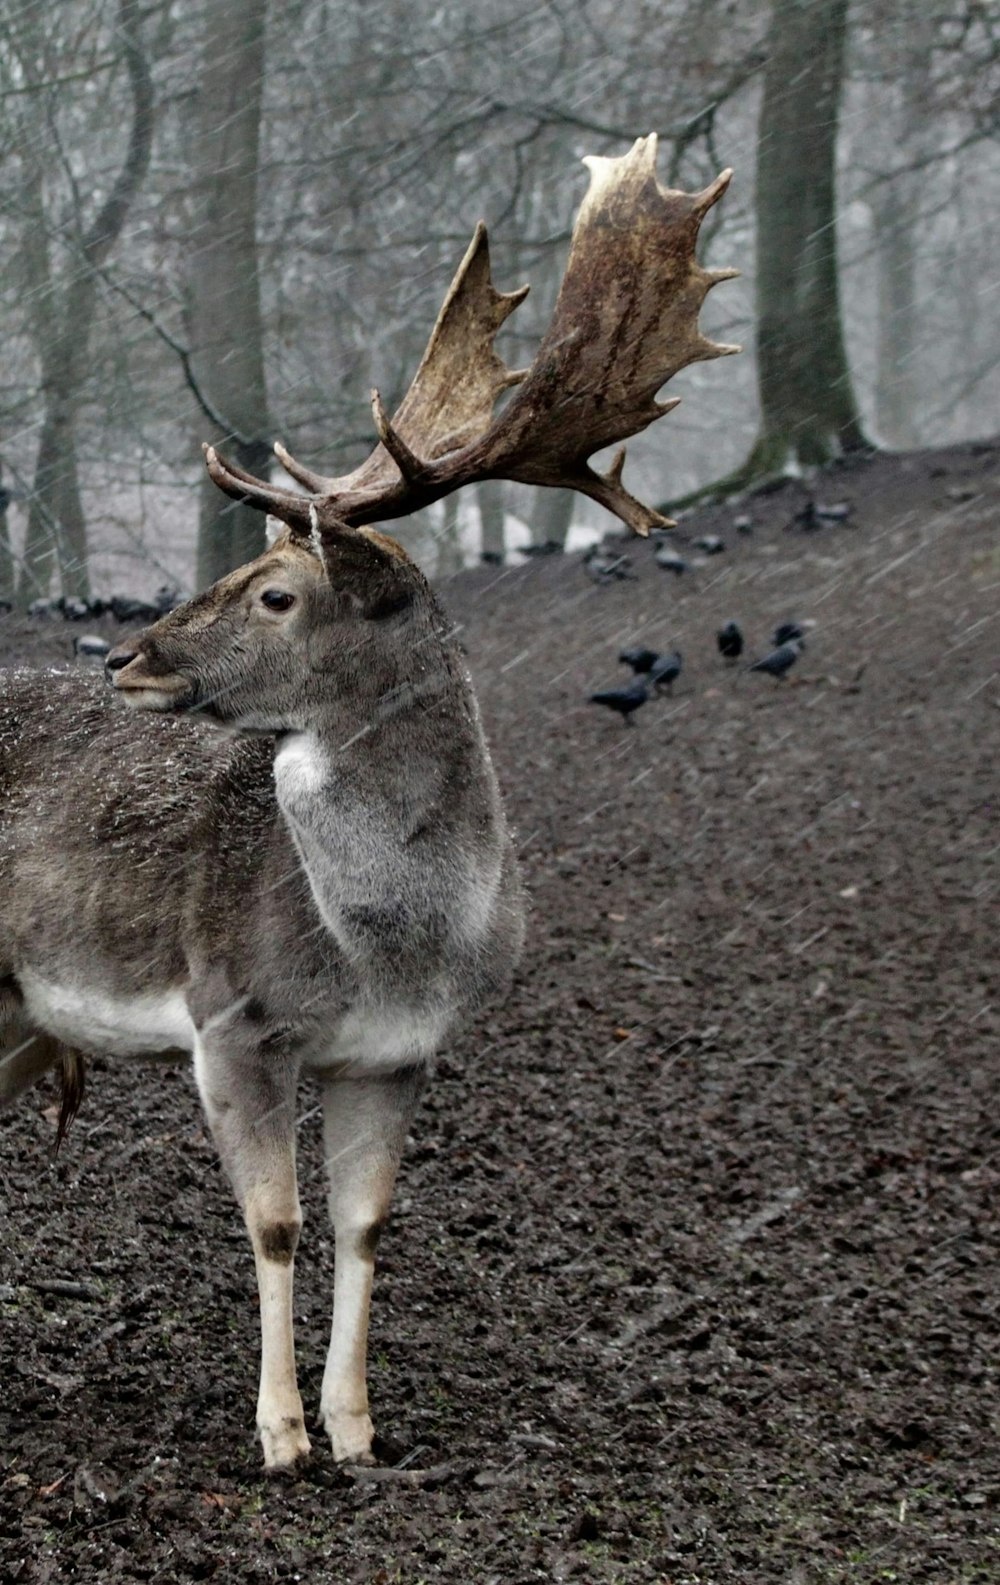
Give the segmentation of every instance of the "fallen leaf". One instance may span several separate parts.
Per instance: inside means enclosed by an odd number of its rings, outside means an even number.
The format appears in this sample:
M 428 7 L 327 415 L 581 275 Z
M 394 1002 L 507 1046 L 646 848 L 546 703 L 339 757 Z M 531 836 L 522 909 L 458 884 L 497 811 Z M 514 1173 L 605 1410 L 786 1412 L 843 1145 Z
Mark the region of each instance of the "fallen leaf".
M 203 1491 L 201 1494 L 201 1499 L 204 1504 L 209 1507 L 216 1507 L 224 1510 L 227 1506 L 231 1499 L 225 1495 L 217 1492 L 209 1491 Z

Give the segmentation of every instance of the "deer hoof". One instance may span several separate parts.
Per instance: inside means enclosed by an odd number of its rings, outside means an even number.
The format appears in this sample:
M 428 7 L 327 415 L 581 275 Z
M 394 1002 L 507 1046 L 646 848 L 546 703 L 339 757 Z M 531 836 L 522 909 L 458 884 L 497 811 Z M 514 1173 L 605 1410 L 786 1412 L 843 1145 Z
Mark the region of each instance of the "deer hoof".
M 275 1425 L 259 1427 L 264 1456 L 264 1465 L 267 1474 L 280 1474 L 293 1471 L 310 1456 L 311 1446 L 301 1418 L 288 1418 Z
M 334 1459 L 339 1463 L 348 1463 L 370 1466 L 376 1462 L 372 1452 L 374 1430 L 369 1414 L 340 1414 L 327 1416 L 325 1423 L 330 1438 Z

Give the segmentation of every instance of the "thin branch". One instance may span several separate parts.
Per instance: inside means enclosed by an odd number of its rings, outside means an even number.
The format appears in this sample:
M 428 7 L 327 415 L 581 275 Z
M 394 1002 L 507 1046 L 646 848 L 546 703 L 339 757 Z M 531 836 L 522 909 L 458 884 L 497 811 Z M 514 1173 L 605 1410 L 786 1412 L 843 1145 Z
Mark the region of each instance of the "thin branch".
M 247 437 L 232 425 L 226 417 L 216 408 L 199 383 L 193 369 L 189 350 L 170 333 L 153 312 L 140 301 L 122 284 L 114 279 L 110 272 L 102 268 L 96 272 L 109 288 L 124 299 L 179 359 L 186 384 L 206 418 L 242 446 L 262 444 L 260 438 Z
M 0 100 L 43 92 L 48 89 L 79 81 L 90 81 L 97 72 L 114 68 L 117 64 L 117 58 L 110 58 L 87 68 L 61 76 L 31 83 L 20 87 L 10 88 L 0 91 Z

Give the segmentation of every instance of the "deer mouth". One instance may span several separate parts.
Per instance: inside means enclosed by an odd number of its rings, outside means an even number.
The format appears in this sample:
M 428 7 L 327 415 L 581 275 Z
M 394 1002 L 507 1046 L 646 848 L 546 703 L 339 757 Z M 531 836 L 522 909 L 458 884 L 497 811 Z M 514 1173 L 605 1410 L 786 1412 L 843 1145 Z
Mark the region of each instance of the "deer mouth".
M 183 711 L 191 708 L 195 702 L 195 690 L 191 680 L 176 673 L 160 676 L 139 674 L 133 677 L 127 676 L 124 671 L 111 674 L 110 680 L 115 690 L 129 707 L 162 712 Z

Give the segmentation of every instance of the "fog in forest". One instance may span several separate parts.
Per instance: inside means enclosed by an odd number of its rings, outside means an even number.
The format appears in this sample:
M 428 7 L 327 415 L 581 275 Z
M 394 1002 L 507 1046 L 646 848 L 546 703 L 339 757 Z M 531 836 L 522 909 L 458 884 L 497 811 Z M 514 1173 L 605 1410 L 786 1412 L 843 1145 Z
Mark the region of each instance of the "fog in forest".
M 25 605 L 42 594 L 143 593 L 165 582 L 189 591 L 246 558 L 263 542 L 260 516 L 223 499 L 204 476 L 200 443 L 211 440 L 252 473 L 274 472 L 273 439 L 323 474 L 346 474 L 375 444 L 368 393 L 377 385 L 390 414 L 402 398 L 477 220 L 488 223 L 497 286 L 532 288 L 497 344 L 509 366 L 530 364 L 552 309 L 586 177 L 583 155 L 621 156 L 638 136 L 658 131 L 660 183 L 695 191 L 732 165 L 732 188 L 702 231 L 701 262 L 742 272 L 708 301 L 702 323 L 713 338 L 744 344 L 741 358 L 694 364 L 670 387 L 683 406 L 628 448 L 627 482 L 644 499 L 667 505 L 722 479 L 732 487 L 861 448 L 913 449 L 996 433 L 1000 408 L 997 275 L 1000 6 L 964 0 L 942 9 L 920 0 L 666 0 L 617 6 L 598 0 L 490 6 L 309 0 L 268 8 L 265 0 L 67 0 L 56 8 L 7 0 L 0 21 L 0 93 L 3 358 L 0 409 L 0 597 Z M 495 481 L 421 511 L 398 530 L 432 576 L 533 541 L 581 546 L 615 525 L 601 508 L 569 493 Z

